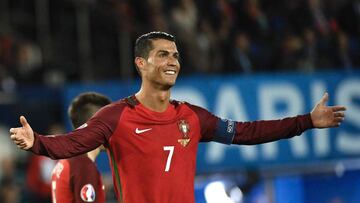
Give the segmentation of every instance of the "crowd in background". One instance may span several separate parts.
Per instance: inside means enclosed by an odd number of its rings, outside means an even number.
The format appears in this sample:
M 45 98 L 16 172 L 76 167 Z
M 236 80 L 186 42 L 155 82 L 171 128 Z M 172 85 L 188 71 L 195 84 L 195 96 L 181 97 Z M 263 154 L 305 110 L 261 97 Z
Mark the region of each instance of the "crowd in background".
M 110 0 L 86 0 L 82 1 L 60 0 L 49 1 L 46 5 L 49 19 L 45 22 L 39 18 L 48 15 L 39 15 L 38 0 L 21 0 L 16 2 L 7 1 L 7 15 L 2 14 L 5 20 L 0 28 L 0 75 L 5 89 L 11 89 L 16 81 L 35 83 L 61 84 L 67 81 L 81 81 L 87 73 L 92 73 L 91 81 L 137 77 L 132 60 L 132 46 L 136 38 L 141 34 L 155 30 L 165 31 L 173 34 L 177 37 L 182 63 L 182 74 L 212 74 L 235 73 L 251 74 L 259 72 L 300 71 L 306 73 L 331 69 L 351 71 L 360 66 L 360 2 L 356 0 L 297 0 L 289 1 L 275 0 L 271 1 L 253 0 Z M 86 33 L 79 35 L 80 29 L 86 29 Z M 79 51 L 85 45 L 85 53 Z
M 132 46 L 137 37 L 144 33 L 156 30 L 169 32 L 176 36 L 182 64 L 182 74 L 250 74 L 266 72 L 295 72 L 310 73 L 328 70 L 338 70 L 350 73 L 360 69 L 360 0 L 274 0 L 270 1 L 260 0 L 84 0 L 80 1 L 72 0 L 2 0 L 0 4 L 0 92 L 13 92 L 18 84 L 37 84 L 60 85 L 70 81 L 97 81 L 138 77 L 132 62 Z M 18 163 L 16 157 L 28 156 L 9 146 L 7 127 L 2 127 L 0 131 L 0 203 L 15 203 L 27 197 L 28 203 L 32 194 L 19 193 L 25 186 L 30 191 L 31 185 L 19 185 L 14 178 L 26 180 L 26 173 L 16 175 L 15 164 L 23 169 L 31 167 L 28 163 L 35 163 L 28 160 Z M 41 189 L 40 182 L 35 188 L 49 193 L 48 189 Z M 79 34 L 81 29 L 86 29 L 85 33 Z M 47 13 L 48 20 L 42 19 Z M 47 8 L 45 13 L 41 5 Z M 10 97 L 1 97 L 1 101 Z

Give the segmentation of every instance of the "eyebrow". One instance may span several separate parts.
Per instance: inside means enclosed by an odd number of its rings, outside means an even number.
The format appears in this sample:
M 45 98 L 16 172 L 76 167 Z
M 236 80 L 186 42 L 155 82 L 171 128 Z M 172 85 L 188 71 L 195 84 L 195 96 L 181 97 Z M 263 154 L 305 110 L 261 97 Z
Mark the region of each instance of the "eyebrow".
M 170 52 L 165 50 L 158 50 L 157 53 L 163 53 L 170 54 Z M 175 56 L 179 57 L 179 52 L 174 52 L 173 55 L 177 55 Z

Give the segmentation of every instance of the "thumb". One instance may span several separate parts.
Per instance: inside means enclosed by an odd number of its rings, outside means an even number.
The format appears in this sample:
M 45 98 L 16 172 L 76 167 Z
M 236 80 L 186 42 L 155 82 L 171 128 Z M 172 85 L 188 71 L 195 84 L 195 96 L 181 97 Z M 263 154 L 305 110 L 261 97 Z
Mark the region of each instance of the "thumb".
M 29 126 L 29 125 L 25 117 L 24 116 L 20 116 L 20 123 L 21 123 L 23 127 L 25 127 Z
M 328 96 L 329 97 L 327 92 L 325 92 L 325 93 L 321 99 L 319 103 L 321 105 L 325 106 L 328 100 Z

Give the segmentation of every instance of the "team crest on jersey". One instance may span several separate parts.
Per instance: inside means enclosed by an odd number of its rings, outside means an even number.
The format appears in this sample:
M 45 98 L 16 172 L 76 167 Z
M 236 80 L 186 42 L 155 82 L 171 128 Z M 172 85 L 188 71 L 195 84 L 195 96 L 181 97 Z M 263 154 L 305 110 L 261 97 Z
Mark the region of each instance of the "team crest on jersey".
M 190 131 L 190 127 L 187 121 L 185 120 L 181 120 L 178 122 L 178 126 L 179 130 L 182 134 L 182 138 L 177 140 L 179 141 L 178 142 L 184 147 L 186 147 L 190 141 L 190 139 L 188 135 L 189 131 Z
M 96 196 L 94 187 L 90 184 L 87 184 L 83 186 L 80 192 L 81 199 L 85 202 L 94 202 L 95 200 L 95 196 Z

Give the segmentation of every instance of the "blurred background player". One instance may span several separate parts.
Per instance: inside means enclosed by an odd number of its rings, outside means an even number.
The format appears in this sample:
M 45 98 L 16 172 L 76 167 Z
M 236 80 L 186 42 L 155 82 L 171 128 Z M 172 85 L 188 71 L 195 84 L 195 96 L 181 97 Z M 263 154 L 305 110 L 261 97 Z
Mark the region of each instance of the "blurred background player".
M 94 162 L 101 151 L 99 147 L 85 154 L 68 159 L 64 159 L 59 161 L 53 170 L 52 175 L 51 188 L 52 186 L 52 203 L 77 203 L 88 202 L 105 203 L 105 198 L 104 185 L 103 185 L 100 174 Z M 73 100 L 68 110 L 68 114 L 71 120 L 73 127 L 77 129 L 85 128 L 87 124 L 86 123 L 99 109 L 111 103 L 111 100 L 105 96 L 94 92 L 88 92 L 80 95 Z
M 30 203 L 51 203 L 51 174 L 53 169 L 57 162 L 57 161 L 44 156 L 39 156 L 32 153 L 29 159 L 26 174 L 26 183 L 27 189 L 25 192 L 26 196 L 25 199 Z M 50 134 L 55 134 L 64 133 L 65 130 L 62 124 L 58 122 L 54 122 L 49 126 L 49 130 Z

